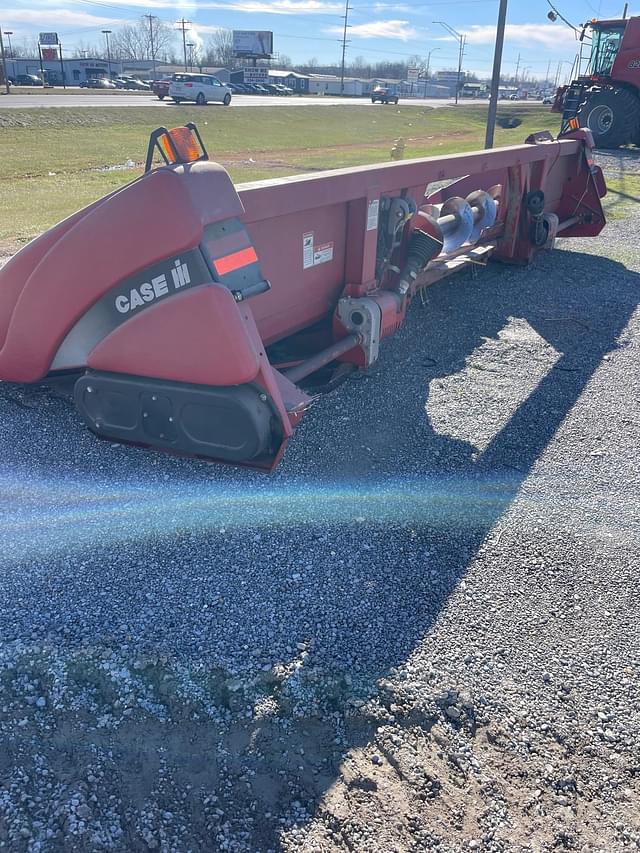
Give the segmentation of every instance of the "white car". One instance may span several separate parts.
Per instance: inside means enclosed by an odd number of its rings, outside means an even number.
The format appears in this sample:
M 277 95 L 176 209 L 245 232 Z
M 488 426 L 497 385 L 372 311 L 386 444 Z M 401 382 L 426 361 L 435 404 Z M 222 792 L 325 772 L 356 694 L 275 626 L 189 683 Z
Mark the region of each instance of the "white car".
M 220 102 L 226 105 L 230 104 L 232 95 L 231 90 L 227 87 L 217 78 L 209 74 L 186 73 L 175 73 L 172 78 L 169 88 L 169 95 L 176 104 L 185 101 L 194 101 L 202 106 L 208 102 Z

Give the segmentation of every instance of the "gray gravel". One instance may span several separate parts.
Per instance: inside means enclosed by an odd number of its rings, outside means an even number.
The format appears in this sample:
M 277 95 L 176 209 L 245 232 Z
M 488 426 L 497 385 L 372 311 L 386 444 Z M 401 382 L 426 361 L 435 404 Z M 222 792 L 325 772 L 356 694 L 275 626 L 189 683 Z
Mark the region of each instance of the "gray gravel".
M 599 240 L 570 240 L 528 269 L 494 266 L 432 287 L 426 311 L 415 305 L 405 328 L 385 345 L 376 368 L 321 399 L 299 428 L 278 471 L 271 476 L 153 454 L 95 440 L 65 400 L 42 390 L 3 386 L 0 396 L 0 501 L 3 517 L 0 587 L 0 848 L 13 851 L 103 850 L 232 851 L 620 851 L 640 848 L 640 767 L 638 545 L 640 346 L 638 215 L 613 221 Z

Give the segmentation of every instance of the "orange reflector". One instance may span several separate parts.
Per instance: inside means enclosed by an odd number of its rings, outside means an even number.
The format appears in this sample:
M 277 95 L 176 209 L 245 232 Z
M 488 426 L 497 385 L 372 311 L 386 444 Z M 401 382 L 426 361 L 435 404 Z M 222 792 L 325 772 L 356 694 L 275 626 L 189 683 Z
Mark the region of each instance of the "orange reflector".
M 570 118 L 568 124 L 569 122 L 569 126 L 572 130 L 576 130 L 579 129 L 579 122 L 577 118 Z
M 170 130 L 168 135 L 171 137 L 171 143 L 165 134 L 159 138 L 158 142 L 167 158 L 170 163 L 181 162 L 192 162 L 199 159 L 201 155 L 198 145 L 190 129 L 186 127 L 178 127 Z M 171 146 L 172 141 L 178 156 L 177 162 Z
M 219 275 L 224 275 L 258 261 L 257 255 L 253 247 L 249 247 L 214 260 L 214 265 L 216 270 Z

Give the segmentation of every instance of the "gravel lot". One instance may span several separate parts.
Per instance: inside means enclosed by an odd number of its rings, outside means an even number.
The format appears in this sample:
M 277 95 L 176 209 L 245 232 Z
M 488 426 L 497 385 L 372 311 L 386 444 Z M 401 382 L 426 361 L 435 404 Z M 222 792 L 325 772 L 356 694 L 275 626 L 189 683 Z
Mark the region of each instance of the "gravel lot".
M 3 516 L 0 589 L 0 848 L 12 851 L 364 851 L 623 851 L 640 849 L 640 608 L 639 604 L 640 270 L 637 206 L 595 240 L 569 240 L 528 269 L 495 267 L 440 283 L 430 290 L 426 310 L 415 305 L 405 328 L 385 345 L 377 367 L 321 399 L 300 427 L 275 475 L 212 466 L 99 442 L 83 428 L 71 405 L 47 391 L 4 386 L 0 395 L 0 504 Z M 610 155 L 609 169 L 637 168 L 637 160 Z

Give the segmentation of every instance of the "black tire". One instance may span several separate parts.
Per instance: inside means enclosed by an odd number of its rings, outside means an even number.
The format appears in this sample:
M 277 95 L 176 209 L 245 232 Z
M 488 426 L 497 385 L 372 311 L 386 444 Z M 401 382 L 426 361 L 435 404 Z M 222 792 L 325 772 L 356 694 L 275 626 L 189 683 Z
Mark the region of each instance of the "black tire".
M 158 94 L 157 97 L 160 101 L 164 100 L 165 96 L 164 94 Z
M 376 99 L 375 98 L 371 98 L 371 103 L 374 104 L 376 103 Z
M 203 92 L 199 92 L 197 96 L 195 101 L 197 105 L 202 106 L 206 104 L 206 100 L 205 96 Z
M 633 142 L 637 139 L 640 129 L 640 99 L 629 90 L 619 88 L 617 89 L 607 89 L 589 94 L 577 113 L 581 126 L 588 127 L 592 133 L 597 148 L 613 149 Z
M 231 103 L 231 96 L 228 92 L 223 99 L 223 103 L 226 107 L 227 106 Z
M 172 97 L 172 99 L 176 104 L 180 104 L 181 103 L 181 99 L 176 97 Z
M 398 103 L 398 99 L 397 97 L 394 101 L 394 104 L 397 105 Z

